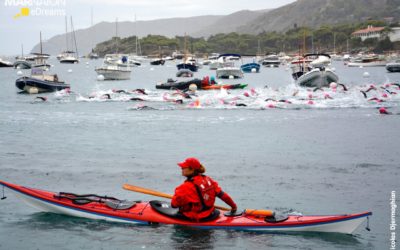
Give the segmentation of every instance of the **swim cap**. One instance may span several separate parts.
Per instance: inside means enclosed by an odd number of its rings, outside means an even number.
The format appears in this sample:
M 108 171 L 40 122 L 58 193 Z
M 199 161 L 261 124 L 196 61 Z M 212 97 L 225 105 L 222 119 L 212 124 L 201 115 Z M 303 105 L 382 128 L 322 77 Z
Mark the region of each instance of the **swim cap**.
M 183 169 L 184 168 L 189 168 L 189 167 L 193 169 L 199 169 L 201 168 L 201 164 L 197 158 L 191 157 L 186 159 L 184 159 L 186 160 L 177 164 Z
M 386 108 L 385 107 L 381 107 L 380 109 L 379 107 L 379 113 L 382 114 L 386 114 L 387 112 Z

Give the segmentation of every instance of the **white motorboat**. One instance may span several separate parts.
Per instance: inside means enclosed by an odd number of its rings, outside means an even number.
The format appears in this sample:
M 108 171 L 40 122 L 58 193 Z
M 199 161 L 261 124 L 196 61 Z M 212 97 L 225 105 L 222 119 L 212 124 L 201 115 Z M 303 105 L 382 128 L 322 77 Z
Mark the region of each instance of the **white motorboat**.
M 390 72 L 400 72 L 400 60 L 395 60 L 397 61 L 391 62 L 386 64 L 386 69 Z
M 375 67 L 382 66 L 382 67 L 386 66 L 387 63 L 385 59 L 379 57 L 374 55 L 370 56 L 365 56 L 356 58 L 351 61 L 347 64 L 350 67 Z
M 295 80 L 297 85 L 304 87 L 315 87 L 319 88 L 324 87 L 329 87 L 330 83 L 334 82 L 338 82 L 339 78 L 334 71 L 329 68 L 330 62 L 330 56 L 326 54 L 307 54 L 302 58 L 295 60 L 291 62 L 292 76 Z
M 104 58 L 103 64 L 102 66 L 95 69 L 98 75 L 102 75 L 104 78 L 104 80 L 126 80 L 130 79 L 131 71 L 132 71 L 126 55 L 116 54 L 107 54 Z

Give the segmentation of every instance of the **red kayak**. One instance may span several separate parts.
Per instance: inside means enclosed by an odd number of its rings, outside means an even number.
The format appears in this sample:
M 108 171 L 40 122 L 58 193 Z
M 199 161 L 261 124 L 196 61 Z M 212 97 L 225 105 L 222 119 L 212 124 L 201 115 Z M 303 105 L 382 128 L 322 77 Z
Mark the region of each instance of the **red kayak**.
M 276 216 L 266 216 L 244 213 L 237 215 L 224 214 L 222 210 L 217 210 L 208 218 L 203 221 L 197 222 L 191 221 L 179 214 L 177 209 L 171 208 L 168 202 L 160 201 L 151 201 L 149 202 L 120 200 L 112 197 L 102 196 L 91 194 L 80 195 L 76 194 L 62 192 L 56 193 L 17 185 L 0 181 L 0 185 L 2 185 L 10 190 L 29 205 L 33 206 L 41 211 L 80 217 L 91 219 L 100 219 L 110 221 L 141 224 L 166 224 L 183 225 L 193 227 L 208 229 L 224 229 L 254 231 L 285 232 L 329 232 L 351 234 L 373 213 L 367 212 L 355 214 L 329 215 L 316 215 L 308 216 L 298 215 Z

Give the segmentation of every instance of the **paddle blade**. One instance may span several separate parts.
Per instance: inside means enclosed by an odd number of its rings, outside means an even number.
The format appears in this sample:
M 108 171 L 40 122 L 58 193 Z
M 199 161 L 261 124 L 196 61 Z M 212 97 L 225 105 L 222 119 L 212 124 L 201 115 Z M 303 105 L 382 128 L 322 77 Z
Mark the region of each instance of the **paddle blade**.
M 123 187 L 124 189 L 132 191 L 146 194 L 156 196 L 165 198 L 172 199 L 172 195 L 164 193 L 149 189 L 132 185 L 128 184 L 124 184 Z

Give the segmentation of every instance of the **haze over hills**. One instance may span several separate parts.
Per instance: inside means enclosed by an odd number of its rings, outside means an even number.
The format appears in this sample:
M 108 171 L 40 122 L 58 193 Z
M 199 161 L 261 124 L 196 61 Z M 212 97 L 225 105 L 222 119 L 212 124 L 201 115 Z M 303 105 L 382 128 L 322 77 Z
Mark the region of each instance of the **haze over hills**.
M 149 21 L 123 22 L 118 23 L 118 36 L 122 38 L 134 35 L 141 37 L 151 34 L 169 37 L 182 36 L 186 34 L 193 37 L 208 37 L 220 33 L 224 33 L 235 32 L 243 34 L 257 34 L 262 32 L 279 31 L 283 31 L 292 28 L 295 24 L 299 26 L 307 26 L 315 28 L 325 24 L 351 23 L 364 21 L 368 19 L 377 19 L 381 20 L 386 17 L 393 17 L 397 22 L 400 18 L 400 0 L 297 0 L 297 1 L 282 7 L 276 9 L 255 11 L 245 10 L 224 16 L 217 16 L 213 15 L 184 18 L 179 18 L 161 19 Z M 76 31 L 78 50 L 81 55 L 89 53 L 92 48 L 98 43 L 108 40 L 116 35 L 116 27 L 115 23 L 103 22 L 95 25 L 89 28 Z M 65 34 L 61 34 L 54 37 L 43 43 L 44 52 L 55 55 L 66 49 Z M 31 51 L 39 51 L 39 45 L 36 45 Z M 60 31 L 64 28 L 60 26 Z

